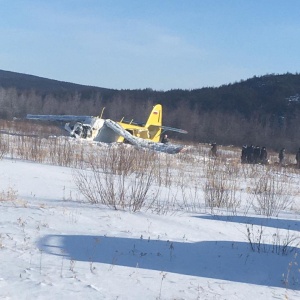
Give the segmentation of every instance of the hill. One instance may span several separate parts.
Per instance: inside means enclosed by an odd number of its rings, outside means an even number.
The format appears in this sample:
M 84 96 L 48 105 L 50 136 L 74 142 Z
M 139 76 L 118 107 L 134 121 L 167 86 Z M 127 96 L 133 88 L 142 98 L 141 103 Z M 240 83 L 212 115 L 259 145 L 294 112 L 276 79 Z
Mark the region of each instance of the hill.
M 243 81 L 221 86 L 217 88 L 208 87 L 192 90 L 183 90 L 155 91 L 150 89 L 136 90 L 115 90 L 58 81 L 35 76 L 5 71 L 0 71 L 0 103 L 2 108 L 0 114 L 2 118 L 24 117 L 27 113 L 40 114 L 61 114 L 94 115 L 99 113 L 105 105 L 105 117 L 116 119 L 125 117 L 143 121 L 152 106 L 157 103 L 161 103 L 164 108 L 164 122 L 170 126 L 181 127 L 189 131 L 189 136 L 182 137 L 174 134 L 173 138 L 182 138 L 190 141 L 209 142 L 214 141 L 218 143 L 240 145 L 245 144 L 262 144 L 275 149 L 280 148 L 284 145 L 294 151 L 300 138 L 298 130 L 300 117 L 300 75 L 290 73 L 279 75 L 272 74 L 253 78 Z
M 88 86 L 67 82 L 60 81 L 41 77 L 32 75 L 25 74 L 8 71 L 0 70 L 0 86 L 3 88 L 17 88 L 19 91 L 23 90 L 27 90 L 34 89 L 39 91 L 44 94 L 53 92 L 64 91 L 70 91 L 68 92 L 77 91 L 82 91 L 87 89 L 98 90 L 105 90 L 104 88 L 100 88 L 96 87 Z

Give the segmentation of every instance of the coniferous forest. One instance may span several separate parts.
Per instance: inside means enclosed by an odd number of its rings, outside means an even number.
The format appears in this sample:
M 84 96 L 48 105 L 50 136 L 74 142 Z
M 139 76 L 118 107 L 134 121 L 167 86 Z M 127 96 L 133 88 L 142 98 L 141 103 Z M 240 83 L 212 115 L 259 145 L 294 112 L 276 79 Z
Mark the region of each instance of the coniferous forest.
M 15 118 L 25 118 L 27 114 L 52 114 L 99 115 L 105 106 L 103 117 L 119 121 L 122 117 L 142 122 L 146 119 L 153 105 L 159 103 L 163 105 L 163 121 L 164 125 L 185 129 L 189 133 L 185 135 L 170 132 L 171 139 L 177 139 L 187 142 L 215 142 L 219 144 L 241 146 L 245 144 L 265 146 L 277 151 L 284 146 L 289 152 L 295 152 L 300 146 L 300 74 L 271 74 L 217 87 L 206 87 L 190 90 L 177 89 L 166 91 L 156 91 L 151 89 L 129 90 L 118 90 L 87 86 L 48 79 L 35 76 L 0 70 L 0 119 L 11 120 Z

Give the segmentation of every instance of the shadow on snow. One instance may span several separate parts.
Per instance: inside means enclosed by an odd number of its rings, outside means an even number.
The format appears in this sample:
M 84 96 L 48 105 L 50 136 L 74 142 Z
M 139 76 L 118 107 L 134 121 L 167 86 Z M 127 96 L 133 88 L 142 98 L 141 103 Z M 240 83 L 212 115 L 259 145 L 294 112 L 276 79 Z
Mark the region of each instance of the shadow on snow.
M 203 241 L 194 243 L 157 240 L 101 236 L 79 235 L 47 235 L 37 242 L 40 250 L 46 253 L 65 257 L 72 260 L 99 263 L 136 268 L 137 267 L 151 270 L 155 270 L 174 273 L 246 283 L 278 287 L 285 287 L 282 274 L 287 274 L 289 270 L 289 288 L 300 289 L 298 268 L 294 264 L 288 265 L 296 257 L 293 252 L 283 256 L 272 252 L 271 250 L 266 253 L 262 253 L 252 252 L 248 243 L 244 242 L 224 241 Z M 272 245 L 261 245 L 267 249 L 271 249 Z
M 256 225 L 282 229 L 300 231 L 300 221 L 298 220 L 280 219 L 261 217 L 238 216 L 229 216 L 215 215 L 217 216 L 209 215 L 204 215 L 202 216 L 194 216 L 197 218 L 212 220 L 222 221 L 229 222 L 242 223 L 252 225 Z

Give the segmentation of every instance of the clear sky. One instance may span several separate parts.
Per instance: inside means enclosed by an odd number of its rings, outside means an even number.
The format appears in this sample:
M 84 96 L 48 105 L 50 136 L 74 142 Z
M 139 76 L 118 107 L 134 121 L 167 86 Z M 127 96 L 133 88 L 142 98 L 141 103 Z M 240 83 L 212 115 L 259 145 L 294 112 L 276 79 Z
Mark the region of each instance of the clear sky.
M 117 89 L 136 89 L 151 88 L 155 90 L 184 89 L 192 89 L 231 83 L 257 76 L 273 73 L 280 74 L 288 72 L 293 73 L 300 71 L 300 0 L 146 0 L 0 0 L 0 69 L 82 84 Z

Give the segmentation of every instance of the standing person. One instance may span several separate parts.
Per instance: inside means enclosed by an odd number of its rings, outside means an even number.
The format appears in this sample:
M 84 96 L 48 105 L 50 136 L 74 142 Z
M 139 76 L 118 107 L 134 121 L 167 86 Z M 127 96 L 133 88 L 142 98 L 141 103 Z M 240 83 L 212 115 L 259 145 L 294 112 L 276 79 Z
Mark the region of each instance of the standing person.
M 241 163 L 246 163 L 247 161 L 247 145 L 243 145 L 242 148 L 241 159 Z
M 279 153 L 279 163 L 281 166 L 284 162 L 285 158 L 285 148 L 282 148 Z
M 300 147 L 298 151 L 296 154 L 297 168 L 300 168 Z
M 161 142 L 165 144 L 168 144 L 169 142 L 169 140 L 167 134 L 165 134 Z
M 249 163 L 253 163 L 254 159 L 254 146 L 252 145 L 248 146 L 247 147 L 247 162 Z
M 268 157 L 267 159 L 268 155 L 267 152 L 266 147 L 262 147 L 260 156 L 260 160 L 261 164 L 267 164 L 268 162 Z
M 259 163 L 260 158 L 261 150 L 259 146 L 256 146 L 253 151 L 253 161 L 255 164 Z
M 217 157 L 217 145 L 215 142 L 211 144 L 212 148 L 211 149 L 211 154 L 213 157 Z

